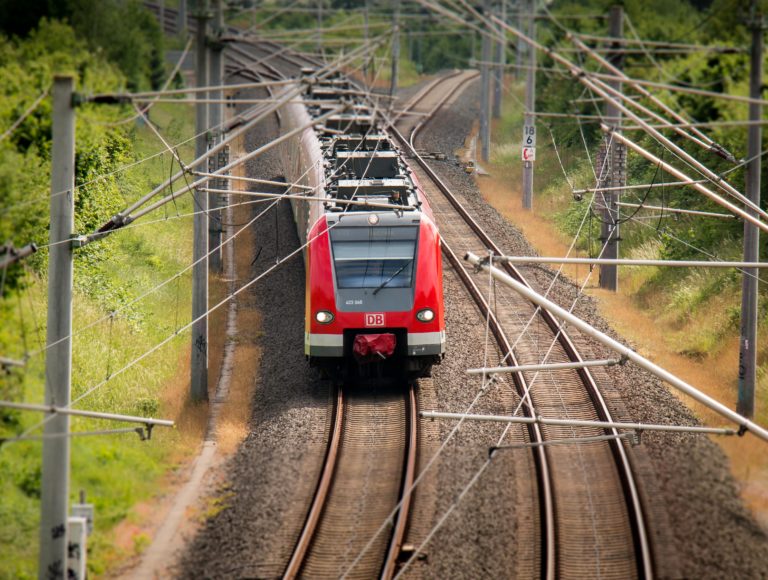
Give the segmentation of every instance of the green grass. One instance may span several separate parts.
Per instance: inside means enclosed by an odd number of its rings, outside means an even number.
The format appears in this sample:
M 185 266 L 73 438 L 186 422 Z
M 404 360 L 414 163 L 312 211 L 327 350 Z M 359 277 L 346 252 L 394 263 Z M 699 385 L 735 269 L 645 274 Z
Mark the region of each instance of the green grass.
M 117 556 L 110 532 L 114 526 L 130 515 L 133 506 L 159 492 L 159 480 L 184 453 L 179 432 L 156 428 L 151 441 L 141 442 L 136 434 L 72 438 L 71 499 L 74 503 L 81 488 L 96 508 L 96 530 L 90 541 L 89 574 L 100 575 Z M 76 270 L 73 325 L 76 332 L 108 314 L 115 304 L 125 304 L 191 263 L 191 217 L 120 231 L 97 243 L 109 248 L 109 258 L 92 269 Z M 187 274 L 112 317 L 74 336 L 72 388 L 73 398 L 79 396 L 176 331 L 190 319 L 190 280 Z M 41 444 L 37 442 L 17 442 L 0 447 L 0 578 L 34 578 L 36 574 L 39 511 Z M 162 392 L 179 367 L 178 363 L 188 344 L 188 333 L 182 333 L 157 352 L 109 382 L 82 401 L 79 408 L 140 415 L 163 416 Z M 20 295 L 21 311 L 16 304 L 0 303 L 5 324 L 0 339 L 13 350 L 8 356 L 21 357 L 25 351 L 38 348 L 45 335 L 46 279 L 28 276 L 29 287 Z M 192 135 L 193 113 L 188 106 L 170 104 L 153 108 L 151 116 L 172 143 Z M 44 356 L 34 356 L 25 370 L 0 379 L 28 401 L 42 401 L 44 388 Z M 120 188 L 136 197 L 170 172 L 168 155 L 152 160 L 126 173 L 120 180 Z M 3 415 L 2 436 L 13 436 L 40 420 L 40 415 L 16 413 Z M 135 155 L 139 159 L 161 150 L 162 146 L 146 127 L 135 129 Z M 121 424 L 83 419 L 72 419 L 72 430 L 79 431 L 125 427 Z M 192 201 L 186 196 L 168 207 L 168 217 L 192 211 Z M 179 149 L 187 160 L 191 159 L 191 144 Z M 152 220 L 166 215 L 163 209 L 143 219 Z M 93 292 L 93 284 L 106 291 Z

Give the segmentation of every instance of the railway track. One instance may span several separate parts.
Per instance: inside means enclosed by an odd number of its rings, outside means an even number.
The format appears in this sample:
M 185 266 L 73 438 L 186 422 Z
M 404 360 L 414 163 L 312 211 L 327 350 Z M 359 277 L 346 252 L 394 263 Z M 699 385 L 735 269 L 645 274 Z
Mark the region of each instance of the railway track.
M 371 392 L 357 392 L 347 387 L 337 386 L 325 461 L 306 521 L 284 574 L 285 578 L 328 578 L 345 576 L 349 578 L 392 578 L 396 572 L 407 523 L 410 501 L 410 495 L 403 499 L 403 491 L 411 487 L 415 474 L 418 433 L 417 405 L 414 384 L 405 389 Z M 354 566 L 350 566 L 366 544 L 402 499 L 402 504 L 389 527 L 387 535 L 381 534 Z
M 627 451 L 620 439 L 601 442 L 532 448 L 539 486 L 540 532 L 532 541 L 537 542 L 541 555 L 541 578 L 649 578 L 653 576 L 652 554 L 637 483 Z M 414 159 L 413 170 L 429 199 L 440 228 L 445 255 L 485 318 L 489 317 L 492 331 L 501 351 L 510 354 L 505 363 L 511 365 L 541 363 L 546 352 L 546 362 L 573 362 L 582 360 L 573 342 L 548 313 L 540 310 L 507 288 L 495 288 L 496 304 L 492 311 L 478 286 L 474 273 L 458 257 L 457 251 L 472 251 L 479 255 L 503 254 L 461 204 L 458 198 L 415 150 L 417 132 L 449 101 L 475 78 L 453 74 L 432 85 L 430 90 L 416 96 L 420 103 L 409 103 L 409 110 L 430 110 L 418 123 L 399 123 L 392 132 Z M 521 410 L 528 415 L 611 421 L 612 417 L 596 382 L 587 369 L 531 373 L 516 373 L 513 377 L 517 393 L 522 397 L 532 385 L 527 402 Z M 618 436 L 616 430 L 533 427 L 528 433 L 533 443 L 589 436 Z M 521 273 L 505 263 L 508 274 L 527 284 Z

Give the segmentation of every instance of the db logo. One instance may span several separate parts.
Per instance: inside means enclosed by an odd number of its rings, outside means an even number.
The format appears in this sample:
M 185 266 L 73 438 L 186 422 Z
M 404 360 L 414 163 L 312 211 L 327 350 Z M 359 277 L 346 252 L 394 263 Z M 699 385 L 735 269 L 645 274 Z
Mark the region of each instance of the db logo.
M 378 326 L 385 326 L 385 318 L 383 313 L 365 313 L 365 326 L 369 327 Z

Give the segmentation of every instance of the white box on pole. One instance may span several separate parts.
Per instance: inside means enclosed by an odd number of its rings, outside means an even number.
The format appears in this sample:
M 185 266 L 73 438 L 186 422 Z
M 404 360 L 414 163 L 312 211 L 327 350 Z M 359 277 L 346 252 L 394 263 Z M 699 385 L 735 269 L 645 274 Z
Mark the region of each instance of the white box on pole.
M 79 580 L 86 580 L 87 547 L 87 531 L 88 523 L 86 517 L 78 517 L 70 516 L 68 520 L 67 547 L 67 578 Z

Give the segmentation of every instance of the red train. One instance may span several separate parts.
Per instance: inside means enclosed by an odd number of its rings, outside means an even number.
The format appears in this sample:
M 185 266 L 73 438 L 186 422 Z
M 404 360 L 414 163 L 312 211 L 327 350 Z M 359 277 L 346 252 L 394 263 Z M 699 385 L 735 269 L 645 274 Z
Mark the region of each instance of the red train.
M 288 181 L 295 184 L 293 193 L 306 192 L 312 201 L 293 201 L 293 209 L 300 239 L 305 245 L 306 287 L 305 350 L 309 363 L 340 379 L 410 378 L 429 375 L 432 365 L 441 361 L 445 351 L 445 331 L 440 240 L 427 200 L 399 151 L 379 127 L 378 120 L 362 102 L 351 107 L 352 112 L 329 116 L 321 126 L 311 121 L 329 109 L 323 105 L 307 107 L 298 101 L 287 106 L 283 119 L 286 131 L 305 126 L 294 141 L 285 143 L 282 153 Z M 354 87 L 339 79 L 330 83 L 312 85 L 309 100 L 336 102 L 340 93 L 354 92 Z M 395 208 L 376 208 L 366 204 L 387 204 Z

